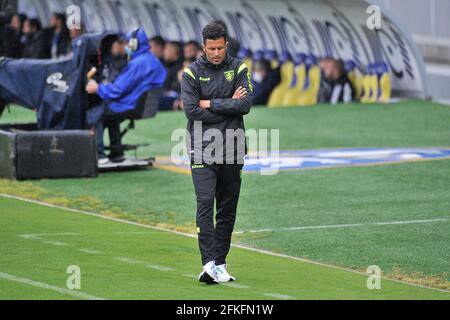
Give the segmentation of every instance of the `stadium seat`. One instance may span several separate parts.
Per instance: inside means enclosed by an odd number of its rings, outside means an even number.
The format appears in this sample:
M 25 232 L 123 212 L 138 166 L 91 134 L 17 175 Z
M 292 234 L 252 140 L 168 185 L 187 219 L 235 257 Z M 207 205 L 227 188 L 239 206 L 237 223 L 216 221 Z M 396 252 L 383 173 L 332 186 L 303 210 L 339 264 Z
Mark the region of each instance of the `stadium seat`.
M 362 96 L 363 90 L 363 76 L 355 62 L 351 60 L 348 60 L 345 65 L 345 69 L 348 75 L 348 77 L 355 91 L 355 94 L 356 100 L 360 100 Z
M 253 53 L 251 60 L 251 65 L 252 69 L 248 69 L 251 70 L 251 74 L 253 73 L 256 62 L 264 59 L 264 52 L 263 50 L 259 50 Z
M 294 64 L 291 59 L 289 52 L 283 52 L 280 58 L 281 71 L 280 69 L 281 77 L 281 81 L 279 85 L 274 89 L 271 95 L 268 103 L 268 107 L 271 108 L 282 107 L 287 90 L 288 91 L 293 79 L 294 75 Z
M 306 55 L 302 53 L 297 55 L 293 57 L 294 69 L 294 75 L 291 83 L 285 95 L 283 102 L 283 106 L 298 106 L 299 98 L 302 93 L 305 84 L 306 70 L 305 61 Z
M 379 94 L 378 101 L 384 103 L 388 103 L 391 99 L 391 94 L 392 90 L 391 85 L 391 76 L 389 70 L 389 68 L 387 64 L 383 62 L 380 62 L 377 66 L 377 73 L 379 84 Z
M 305 58 L 306 75 L 303 90 L 298 100 L 298 105 L 305 106 L 317 104 L 318 99 L 318 95 L 320 87 L 321 77 L 321 70 L 318 64 L 317 58 L 314 55 L 310 54 Z
M 144 119 L 154 118 L 158 111 L 159 106 L 159 102 L 163 92 L 163 88 L 157 88 L 143 93 L 139 99 L 136 104 L 136 108 L 131 112 L 126 114 L 122 120 L 125 121 L 129 121 L 127 126 L 121 133 L 122 139 L 130 130 L 135 129 L 135 121 L 139 120 Z M 129 151 L 136 150 L 140 147 L 148 145 L 146 144 L 139 144 L 137 145 L 110 145 L 109 147 L 105 147 L 106 150 L 115 151 Z
M 265 59 L 271 62 L 271 67 L 273 71 L 279 67 L 278 55 L 276 51 L 277 50 L 265 50 L 264 55 L 264 59 Z
M 242 48 L 238 53 L 238 59 L 243 60 L 248 68 L 252 73 L 253 70 L 253 63 L 252 54 L 251 50 L 246 48 Z
M 366 103 L 373 103 L 377 101 L 378 99 L 378 78 L 375 71 L 375 65 L 373 64 L 369 64 L 366 69 L 365 75 L 363 77 L 363 95 L 361 98 L 361 102 Z

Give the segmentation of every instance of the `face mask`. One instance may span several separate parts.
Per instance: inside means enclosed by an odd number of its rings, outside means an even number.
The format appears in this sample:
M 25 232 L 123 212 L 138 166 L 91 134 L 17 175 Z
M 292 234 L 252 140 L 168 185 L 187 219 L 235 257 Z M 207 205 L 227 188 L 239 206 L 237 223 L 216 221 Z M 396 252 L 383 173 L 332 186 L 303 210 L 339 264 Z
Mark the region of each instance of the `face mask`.
M 257 72 L 256 71 L 253 75 L 253 80 L 257 83 L 261 83 L 264 79 L 263 80 L 263 75 L 261 73 Z
M 125 46 L 125 51 L 127 55 L 127 56 L 131 57 L 132 53 L 133 53 L 131 49 L 127 46 L 126 48 Z

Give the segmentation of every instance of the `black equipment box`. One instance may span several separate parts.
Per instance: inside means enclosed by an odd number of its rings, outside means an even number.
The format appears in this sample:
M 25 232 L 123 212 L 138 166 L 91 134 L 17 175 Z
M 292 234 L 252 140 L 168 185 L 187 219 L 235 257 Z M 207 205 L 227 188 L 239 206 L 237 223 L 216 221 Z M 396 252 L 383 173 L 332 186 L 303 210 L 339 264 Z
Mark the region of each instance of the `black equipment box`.
M 98 173 L 97 164 L 96 140 L 93 132 L 84 130 L 44 131 L 37 131 L 36 124 L 15 124 L 13 125 L 0 125 L 0 178 L 4 178 L 21 180 L 38 179 L 69 178 L 80 178 L 97 177 Z

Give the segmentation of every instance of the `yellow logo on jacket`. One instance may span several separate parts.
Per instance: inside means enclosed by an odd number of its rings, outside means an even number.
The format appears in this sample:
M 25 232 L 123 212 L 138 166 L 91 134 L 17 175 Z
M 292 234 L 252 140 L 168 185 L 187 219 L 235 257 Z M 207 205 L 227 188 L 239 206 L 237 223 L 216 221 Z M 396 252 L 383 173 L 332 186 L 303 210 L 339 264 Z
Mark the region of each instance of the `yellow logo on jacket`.
M 224 72 L 225 77 L 227 81 L 232 82 L 234 80 L 235 74 L 234 70 L 230 70 L 232 71 L 228 71 Z

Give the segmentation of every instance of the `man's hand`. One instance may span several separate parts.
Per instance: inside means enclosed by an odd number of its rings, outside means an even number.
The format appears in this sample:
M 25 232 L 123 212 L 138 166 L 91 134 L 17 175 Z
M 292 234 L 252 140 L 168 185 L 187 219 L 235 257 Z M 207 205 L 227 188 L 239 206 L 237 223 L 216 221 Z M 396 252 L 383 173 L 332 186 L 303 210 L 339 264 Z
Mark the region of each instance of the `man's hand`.
M 241 87 L 238 88 L 234 94 L 235 95 L 231 98 L 234 99 L 240 99 L 244 98 L 247 94 L 247 89 L 241 86 Z
M 232 98 L 233 99 L 240 99 L 244 98 L 247 94 L 247 90 L 246 88 L 241 86 L 237 89 Z M 200 108 L 203 109 L 209 109 L 211 106 L 211 101 L 209 100 L 200 100 L 199 105 Z
M 211 101 L 209 100 L 200 100 L 200 101 L 199 105 L 201 109 L 209 109 L 211 104 Z
M 86 92 L 89 94 L 96 94 L 98 89 L 98 83 L 96 81 L 92 80 L 90 81 L 89 81 L 86 87 Z

